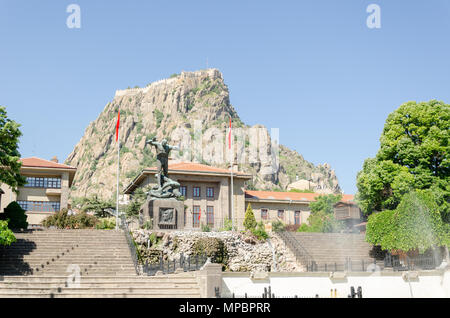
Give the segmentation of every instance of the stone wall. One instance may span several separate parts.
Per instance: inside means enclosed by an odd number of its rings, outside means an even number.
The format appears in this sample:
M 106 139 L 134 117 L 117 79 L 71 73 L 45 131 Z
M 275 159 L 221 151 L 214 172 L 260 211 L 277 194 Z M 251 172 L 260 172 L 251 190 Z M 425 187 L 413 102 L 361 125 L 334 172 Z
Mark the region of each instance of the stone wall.
M 133 231 L 133 236 L 137 244 L 142 248 L 147 249 L 148 241 L 152 232 L 160 239 L 160 243 L 155 246 L 149 246 L 153 250 L 162 251 L 167 259 L 171 260 L 178 259 L 182 254 L 185 256 L 194 255 L 194 245 L 196 241 L 205 238 L 217 238 L 223 241 L 228 254 L 228 260 L 225 265 L 227 271 L 238 272 L 253 272 L 282 271 L 286 272 L 299 271 L 303 271 L 303 267 L 295 262 L 295 258 L 292 254 L 286 247 L 283 241 L 275 235 L 270 235 L 270 243 L 265 241 L 259 241 L 252 236 L 237 232 L 226 231 L 222 232 L 200 232 L 188 231 L 158 232 L 140 229 Z

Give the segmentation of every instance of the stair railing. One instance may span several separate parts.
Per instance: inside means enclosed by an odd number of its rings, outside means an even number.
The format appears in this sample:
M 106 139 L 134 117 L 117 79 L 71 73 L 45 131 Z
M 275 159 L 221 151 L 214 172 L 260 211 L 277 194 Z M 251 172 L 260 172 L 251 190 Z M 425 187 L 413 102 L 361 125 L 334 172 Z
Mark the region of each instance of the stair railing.
M 282 231 L 278 233 L 279 235 L 288 247 L 294 254 L 296 258 L 296 260 L 300 262 L 304 265 L 306 265 L 310 264 L 314 261 L 313 258 L 306 250 L 296 238 L 288 231 Z
M 119 216 L 120 220 L 120 224 L 119 225 L 120 229 L 122 229 L 125 235 L 128 246 L 129 247 L 132 258 L 133 263 L 137 274 L 139 275 L 140 273 L 138 263 L 138 254 L 134 240 L 131 235 L 131 232 L 128 226 L 125 215 L 124 214 L 120 214 Z

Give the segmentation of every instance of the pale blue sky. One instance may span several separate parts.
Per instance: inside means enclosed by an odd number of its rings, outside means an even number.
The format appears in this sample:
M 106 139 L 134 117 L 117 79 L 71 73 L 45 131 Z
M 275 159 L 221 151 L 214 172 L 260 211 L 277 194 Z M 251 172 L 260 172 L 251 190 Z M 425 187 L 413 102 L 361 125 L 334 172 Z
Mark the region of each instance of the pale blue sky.
M 450 103 L 450 0 L 413 1 L 409 0 L 384 1 L 378 0 L 242 1 L 158 1 L 48 0 L 40 1 L 0 0 L 0 105 L 6 106 L 10 117 L 22 124 L 21 153 L 23 157 L 36 156 L 48 159 L 55 155 L 64 160 L 82 136 L 89 123 L 95 119 L 114 95 L 115 90 L 137 85 L 141 86 L 182 71 L 192 71 L 210 66 L 220 69 L 230 90 L 231 101 L 244 122 L 251 125 L 259 123 L 271 128 L 280 128 L 280 143 L 296 150 L 315 164 L 327 162 L 335 169 L 341 185 L 346 193 L 356 193 L 356 176 L 365 158 L 375 155 L 386 116 L 403 103 L 411 100 L 424 101 L 435 99 Z M 369 29 L 366 25 L 366 8 L 373 2 L 381 7 L 381 29 Z M 81 6 L 81 29 L 68 29 L 66 8 L 71 2 Z

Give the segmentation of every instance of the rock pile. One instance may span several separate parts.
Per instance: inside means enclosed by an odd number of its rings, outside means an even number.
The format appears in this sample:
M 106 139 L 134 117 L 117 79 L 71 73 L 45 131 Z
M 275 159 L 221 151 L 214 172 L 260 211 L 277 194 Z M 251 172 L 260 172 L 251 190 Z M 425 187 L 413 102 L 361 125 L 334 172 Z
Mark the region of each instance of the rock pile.
M 203 240 L 207 238 L 215 238 L 223 241 L 227 256 L 223 264 L 227 270 L 232 271 L 254 272 L 275 271 L 303 271 L 303 267 L 295 262 L 295 258 L 287 248 L 282 240 L 276 234 L 270 234 L 269 242 L 265 241 L 259 241 L 254 237 L 243 233 L 227 231 L 225 232 L 208 232 L 186 231 L 158 232 L 140 229 L 133 231 L 133 236 L 141 251 L 144 251 L 143 255 L 154 255 L 162 252 L 164 258 L 170 260 L 178 259 L 182 254 L 186 257 L 190 255 L 195 255 L 195 243 L 199 240 Z

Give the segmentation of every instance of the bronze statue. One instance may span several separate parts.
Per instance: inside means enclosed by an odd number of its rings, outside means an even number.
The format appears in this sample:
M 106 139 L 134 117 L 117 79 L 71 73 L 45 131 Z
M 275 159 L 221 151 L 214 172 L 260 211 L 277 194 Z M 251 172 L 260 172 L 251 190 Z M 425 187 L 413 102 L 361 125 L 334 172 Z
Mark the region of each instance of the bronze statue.
M 145 142 L 148 144 L 155 146 L 157 153 L 157 158 L 158 172 L 156 175 L 157 180 L 157 184 L 148 194 L 149 197 L 166 198 L 178 197 L 182 195 L 179 191 L 180 184 L 176 181 L 172 180 L 168 177 L 168 164 L 169 154 L 171 150 L 176 150 L 180 149 L 176 146 L 172 146 L 168 145 L 167 140 L 163 139 L 160 143 L 157 142 L 155 137 Z

